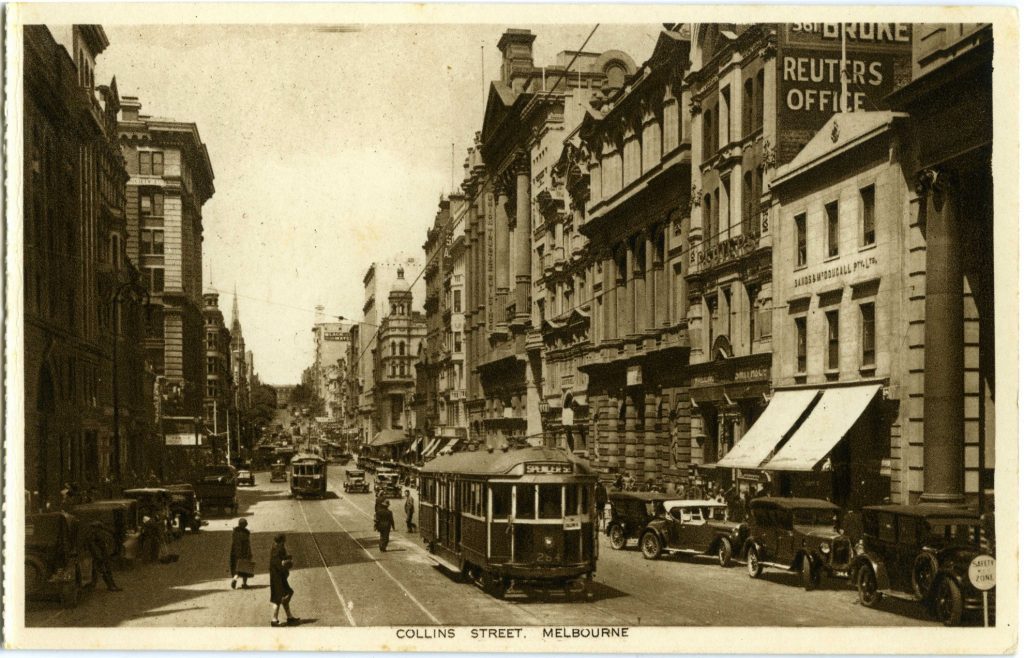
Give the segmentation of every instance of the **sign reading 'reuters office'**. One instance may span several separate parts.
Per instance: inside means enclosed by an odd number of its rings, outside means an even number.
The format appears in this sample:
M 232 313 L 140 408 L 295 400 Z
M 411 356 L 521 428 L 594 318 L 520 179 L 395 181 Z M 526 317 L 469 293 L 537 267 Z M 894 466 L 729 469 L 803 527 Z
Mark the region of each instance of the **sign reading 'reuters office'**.
M 911 69 L 911 25 L 902 23 L 791 23 L 785 25 L 779 36 L 776 64 L 779 91 L 777 95 L 779 135 L 778 160 L 780 164 L 790 161 L 832 115 L 842 110 L 844 102 L 842 79 L 842 37 L 845 32 L 847 84 L 845 102 L 847 111 L 864 111 L 887 110 L 884 98 L 896 88 L 909 82 Z

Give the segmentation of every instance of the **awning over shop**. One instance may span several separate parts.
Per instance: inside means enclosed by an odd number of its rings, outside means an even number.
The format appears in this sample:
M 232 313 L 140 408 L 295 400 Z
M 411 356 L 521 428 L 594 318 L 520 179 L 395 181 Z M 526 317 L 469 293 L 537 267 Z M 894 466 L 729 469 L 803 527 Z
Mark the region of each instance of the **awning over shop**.
M 435 438 L 430 441 L 427 445 L 423 452 L 422 457 L 427 458 L 431 457 L 438 446 L 443 439 Z
M 409 440 L 404 430 L 398 429 L 387 429 L 379 432 L 375 435 L 369 445 L 375 447 L 390 445 L 400 443 Z
M 791 430 L 819 393 L 816 389 L 804 390 L 778 391 L 774 394 L 768 406 L 758 419 L 727 455 L 717 463 L 718 467 L 729 468 L 756 469 L 774 451 L 785 436 Z
M 421 437 L 416 437 L 412 443 L 406 451 L 406 453 L 410 453 L 415 451 L 421 440 Z
M 441 455 L 451 454 L 456 446 L 459 442 L 459 439 L 452 439 L 447 442 L 436 454 Z
M 880 389 L 879 384 L 860 386 L 830 388 L 824 390 L 821 398 L 808 417 L 790 439 L 768 463 L 762 466 L 762 470 L 810 471 L 827 456 L 832 449 L 846 434 L 863 413 Z

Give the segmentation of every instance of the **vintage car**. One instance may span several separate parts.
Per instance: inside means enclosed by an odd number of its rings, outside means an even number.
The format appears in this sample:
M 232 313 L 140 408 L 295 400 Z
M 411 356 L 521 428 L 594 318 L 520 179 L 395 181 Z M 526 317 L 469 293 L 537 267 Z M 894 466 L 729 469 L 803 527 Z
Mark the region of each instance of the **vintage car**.
M 352 469 L 346 470 L 346 479 L 343 484 L 343 488 L 346 493 L 370 493 L 369 483 L 365 480 L 365 474 L 362 470 Z
M 858 546 L 858 554 L 851 566 L 850 573 L 863 606 L 874 606 L 885 596 L 917 601 L 929 608 L 944 625 L 951 626 L 961 623 L 965 610 L 977 611 L 982 609 L 983 595 L 970 582 L 967 571 L 971 562 L 978 555 L 987 554 L 987 548 L 982 546 L 981 519 L 976 511 L 932 504 L 868 506 L 862 510 L 863 531 Z M 989 597 L 989 606 L 994 609 L 995 600 L 994 591 Z
M 171 519 L 171 512 L 172 494 L 167 488 L 159 487 L 149 487 L 145 488 L 125 489 L 122 496 L 137 501 L 138 511 L 141 525 L 143 517 Z
M 398 498 L 402 497 L 402 491 L 400 481 L 400 475 L 397 471 L 381 468 L 376 472 L 375 483 L 375 489 L 378 495 L 390 498 Z
M 249 486 L 255 486 L 255 477 L 252 471 L 244 469 L 238 471 L 237 476 L 237 480 L 238 486 L 246 485 Z
M 288 480 L 288 476 L 287 465 L 282 462 L 276 462 L 271 467 L 270 482 L 276 482 L 280 481 L 285 482 Z
M 28 515 L 25 521 L 25 599 L 41 599 L 57 597 L 65 608 L 77 606 L 81 590 L 95 585 L 95 572 L 92 556 L 87 546 L 88 530 L 75 516 L 62 512 L 54 512 Z
M 706 500 L 672 500 L 663 502 L 667 514 L 649 522 L 641 535 L 639 545 L 645 559 L 657 559 L 663 552 L 705 555 L 716 555 L 720 566 L 730 567 L 735 550 L 741 549 L 748 533 L 745 524 L 726 520 L 727 506 L 723 503 Z
M 849 538 L 837 530 L 838 507 L 825 499 L 766 497 L 753 499 L 750 503 L 749 533 L 743 551 L 746 560 L 749 577 L 759 577 L 765 567 L 801 573 L 804 587 L 809 590 L 817 586 L 823 573 L 845 577 L 853 555 Z
M 632 492 L 614 491 L 608 494 L 608 503 L 610 507 L 610 516 L 606 526 L 606 531 L 612 548 L 618 550 L 624 549 L 629 539 L 639 539 L 641 533 L 653 519 L 663 517 L 665 513 L 664 502 L 675 499 L 672 495 L 655 492 Z
M 138 501 L 129 498 L 91 502 L 77 505 L 70 508 L 70 513 L 84 526 L 89 526 L 94 523 L 98 523 L 111 534 L 116 543 L 114 556 L 119 556 L 123 554 L 126 540 L 131 536 L 138 533 L 140 526 L 140 519 L 138 511 Z
M 189 527 L 194 533 L 199 531 L 201 527 L 209 523 L 202 519 L 199 501 L 193 485 L 187 483 L 165 484 L 166 489 L 171 493 L 170 511 L 172 528 L 182 534 Z
M 205 466 L 194 485 L 201 509 L 220 508 L 226 513 L 237 514 L 238 506 L 236 495 L 237 487 L 237 473 L 233 466 L 225 464 Z

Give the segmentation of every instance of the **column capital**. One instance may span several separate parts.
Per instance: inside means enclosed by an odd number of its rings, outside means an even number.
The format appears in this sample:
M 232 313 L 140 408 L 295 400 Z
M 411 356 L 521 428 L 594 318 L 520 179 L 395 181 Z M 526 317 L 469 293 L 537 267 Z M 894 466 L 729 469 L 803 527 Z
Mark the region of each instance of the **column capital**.
M 951 188 L 956 186 L 958 182 L 956 171 L 943 168 L 936 167 L 934 168 L 927 168 L 918 172 L 916 179 L 916 192 L 921 196 L 932 193 L 943 195 Z

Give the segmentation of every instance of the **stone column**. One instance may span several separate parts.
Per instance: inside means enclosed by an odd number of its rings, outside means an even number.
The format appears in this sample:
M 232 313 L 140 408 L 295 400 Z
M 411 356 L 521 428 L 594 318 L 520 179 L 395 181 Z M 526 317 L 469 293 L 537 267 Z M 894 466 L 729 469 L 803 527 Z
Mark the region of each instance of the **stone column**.
M 649 392 L 644 395 L 644 411 L 646 418 L 644 425 L 643 444 L 643 461 L 644 479 L 649 477 L 657 479 L 660 474 L 658 459 L 658 439 L 656 431 L 658 400 L 659 395 Z
M 674 309 L 673 299 L 676 294 L 674 287 L 674 274 L 669 261 L 671 222 L 664 229 L 662 264 L 659 272 L 660 276 L 656 293 L 662 297 L 659 305 L 661 314 L 659 326 L 669 326 L 674 324 L 675 318 L 673 317 Z
M 956 186 L 957 182 L 950 173 L 927 170 L 921 173 L 919 192 L 925 194 L 926 220 L 925 360 L 924 367 L 924 490 L 921 496 L 921 502 L 963 504 L 964 497 L 964 273 L 959 232 Z
M 635 262 L 635 254 L 632 240 L 627 240 L 625 244 L 626 254 L 626 265 L 625 272 L 626 280 L 623 287 L 623 294 L 620 312 L 623 318 L 622 328 L 624 336 L 630 336 L 636 332 L 635 316 L 636 285 Z
M 529 299 L 529 291 L 531 283 L 531 238 L 529 166 L 524 157 L 516 168 L 516 218 L 514 251 L 515 255 L 515 283 L 516 317 L 517 321 L 527 322 L 530 316 Z
M 605 327 L 603 336 L 605 340 L 612 340 L 620 336 L 617 330 L 618 324 L 617 298 L 618 294 L 615 256 L 611 251 L 605 260 L 603 283 L 603 291 L 605 310 Z
M 508 303 L 510 284 L 510 270 L 512 266 L 512 261 L 510 253 L 510 224 L 508 215 L 509 193 L 508 189 L 503 182 L 499 182 L 500 187 L 498 192 L 495 209 L 495 218 L 494 237 L 495 241 L 494 254 L 495 287 L 493 304 L 497 305 L 495 327 L 505 327 L 507 323 L 506 307 Z
M 656 278 L 654 262 L 655 260 L 655 244 L 649 230 L 645 232 L 646 278 L 644 302 L 645 306 L 643 314 L 645 318 L 645 323 L 644 330 L 651 331 L 657 329 L 659 325 L 656 321 L 656 311 L 657 307 L 656 298 Z
M 637 418 L 642 417 L 643 409 L 637 409 L 632 396 L 628 393 L 624 393 L 625 397 L 626 410 L 624 446 L 624 462 L 626 471 L 639 478 L 637 458 Z

